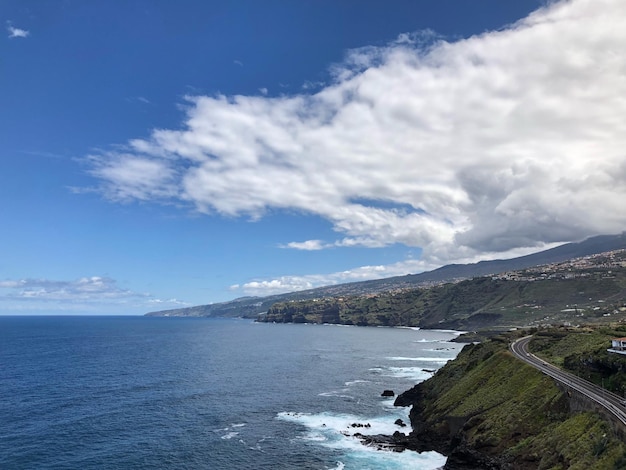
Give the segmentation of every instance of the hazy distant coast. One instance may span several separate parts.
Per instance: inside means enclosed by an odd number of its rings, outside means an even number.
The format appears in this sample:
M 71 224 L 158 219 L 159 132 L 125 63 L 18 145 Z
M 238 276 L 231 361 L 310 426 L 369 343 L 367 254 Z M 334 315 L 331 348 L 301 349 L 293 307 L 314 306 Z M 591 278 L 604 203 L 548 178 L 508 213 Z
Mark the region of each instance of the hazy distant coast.
M 227 302 L 149 313 L 150 316 L 235 317 L 251 318 L 267 322 L 293 322 L 350 324 L 368 326 L 418 326 L 424 328 L 445 328 L 461 330 L 471 330 L 494 327 L 521 326 L 544 323 L 604 320 L 609 316 L 614 319 L 626 315 L 623 309 L 625 299 L 626 259 L 623 251 L 626 247 L 626 234 L 596 237 L 520 258 L 484 262 L 467 265 L 450 265 L 431 272 L 385 279 L 338 285 L 265 297 L 246 297 Z

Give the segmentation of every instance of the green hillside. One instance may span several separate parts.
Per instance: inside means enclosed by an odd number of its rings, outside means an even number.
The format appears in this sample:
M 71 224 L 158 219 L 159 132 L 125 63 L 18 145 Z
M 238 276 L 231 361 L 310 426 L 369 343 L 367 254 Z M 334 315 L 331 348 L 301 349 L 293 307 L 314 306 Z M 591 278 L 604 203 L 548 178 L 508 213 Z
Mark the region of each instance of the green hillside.
M 549 377 L 514 358 L 508 351 L 506 338 L 496 338 L 484 343 L 466 346 L 455 360 L 447 364 L 430 379 L 399 396 L 396 403 L 404 406 L 413 405 L 410 415 L 414 431 L 409 437 L 418 450 L 437 450 L 449 456 L 449 464 L 457 463 L 462 468 L 561 469 L 609 469 L 626 468 L 626 444 L 614 435 L 609 424 L 598 415 L 588 412 L 575 414 L 569 413 L 568 398 Z M 460 464 L 477 466 L 464 467 Z
M 563 263 L 527 270 L 512 272 L 493 277 L 482 277 L 428 288 L 404 289 L 376 294 L 313 299 L 275 303 L 267 312 L 259 317 L 259 322 L 332 323 L 369 326 L 418 326 L 428 328 L 447 328 L 463 330 L 472 330 L 490 327 L 509 327 L 551 323 L 585 323 L 626 318 L 626 269 L 623 265 L 626 254 L 619 252 L 610 258 L 598 256 L 582 265 Z
M 595 328 L 559 329 L 553 329 L 545 331 L 539 331 L 530 345 L 533 353 L 558 366 L 622 396 L 626 396 L 626 356 L 607 353 L 607 349 L 610 345 L 613 338 L 626 336 L 626 325 L 621 324 L 599 326 Z

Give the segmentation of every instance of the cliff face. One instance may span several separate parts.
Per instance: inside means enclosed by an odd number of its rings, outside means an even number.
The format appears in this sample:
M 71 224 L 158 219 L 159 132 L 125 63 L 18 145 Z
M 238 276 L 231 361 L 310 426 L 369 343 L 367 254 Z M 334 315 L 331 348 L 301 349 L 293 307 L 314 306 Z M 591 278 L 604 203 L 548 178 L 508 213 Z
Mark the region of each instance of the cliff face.
M 400 406 L 412 406 L 410 417 L 413 430 L 407 438 L 408 447 L 420 451 L 435 450 L 448 456 L 447 469 L 589 469 L 613 469 L 626 467 L 626 445 L 613 434 L 609 424 L 593 413 L 571 413 L 567 396 L 556 385 L 553 380 L 514 358 L 507 350 L 507 340 L 495 339 L 484 343 L 466 346 L 456 359 L 441 369 L 431 378 L 399 396 L 395 403 Z

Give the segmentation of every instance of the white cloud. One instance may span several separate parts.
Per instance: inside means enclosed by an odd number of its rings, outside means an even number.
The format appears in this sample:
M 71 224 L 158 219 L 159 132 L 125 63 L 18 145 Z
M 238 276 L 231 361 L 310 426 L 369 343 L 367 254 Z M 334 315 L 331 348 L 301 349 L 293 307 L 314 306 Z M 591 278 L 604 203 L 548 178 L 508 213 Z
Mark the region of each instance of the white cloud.
M 143 96 L 136 96 L 134 97 L 126 98 L 126 101 L 133 103 L 140 103 L 148 105 L 152 105 L 154 103 L 147 98 Z
M 182 301 L 179 300 L 175 298 L 165 300 L 163 299 L 151 299 L 148 301 L 150 304 L 154 304 L 172 306 L 186 306 L 190 305 L 189 303 Z
M 277 279 L 257 281 L 252 281 L 241 286 L 237 284 L 230 287 L 232 291 L 242 290 L 247 295 L 260 295 L 262 296 L 280 293 L 304 290 L 315 287 L 313 283 L 307 277 L 289 276 L 285 276 Z
M 285 245 L 281 245 L 282 248 L 288 248 L 300 250 L 311 251 L 321 250 L 327 247 L 325 245 L 321 240 L 309 240 L 302 242 L 291 242 Z
M 310 289 L 320 287 L 376 279 L 381 279 L 409 274 L 414 274 L 432 270 L 441 267 L 439 263 L 420 259 L 409 259 L 388 265 L 370 265 L 328 274 L 315 274 L 299 276 L 282 276 L 278 278 L 269 280 L 255 280 L 242 285 L 236 284 L 231 286 L 230 289 L 246 295 L 263 296 Z M 500 253 L 492 252 L 482 253 L 478 255 L 457 259 L 458 263 L 474 263 L 484 260 L 501 258 Z M 510 257 L 524 256 L 537 250 L 529 248 L 519 248 L 508 252 Z M 559 244 L 548 244 L 540 247 L 546 250 L 554 247 Z
M 176 299 L 160 300 L 147 293 L 140 293 L 120 287 L 115 280 L 107 277 L 91 276 L 69 281 L 62 280 L 36 279 L 4 280 L 0 282 L 0 290 L 9 291 L 0 296 L 0 303 L 11 303 L 13 309 L 19 304 L 29 304 L 29 309 L 48 308 L 55 306 L 63 308 L 69 308 L 73 305 L 84 306 L 100 306 L 131 305 L 136 308 L 147 308 L 155 303 L 173 307 L 188 304 Z
M 332 82 L 314 93 L 277 97 L 255 96 L 188 96 L 184 128 L 154 130 L 148 138 L 131 141 L 125 153 L 113 152 L 91 157 L 92 174 L 101 180 L 101 191 L 114 200 L 176 200 L 191 204 L 200 212 L 259 218 L 269 209 L 294 210 L 326 218 L 341 235 L 339 240 L 292 242 L 285 246 L 300 249 L 358 245 L 374 247 L 397 243 L 422 247 L 424 264 L 438 265 L 491 253 L 509 256 L 512 250 L 580 239 L 598 233 L 620 233 L 626 226 L 626 79 L 626 3 L 621 0 L 573 0 L 549 5 L 506 29 L 448 43 L 431 33 L 403 34 L 386 47 L 366 47 L 350 52 L 343 63 L 331 67 Z M 283 278 L 266 287 L 305 285 L 309 280 Z
M 175 170 L 169 166 L 169 162 L 143 158 L 130 154 L 109 153 L 105 156 L 90 156 L 89 160 L 92 166 L 91 174 L 104 182 L 101 189 L 109 198 L 119 201 L 127 201 L 135 199 L 142 200 L 157 198 L 176 197 L 177 189 L 173 182 L 175 174 Z M 141 147 L 139 142 L 136 147 Z
M 30 32 L 26 30 L 14 27 L 12 25 L 10 22 L 7 22 L 7 26 L 8 36 L 10 38 L 25 38 L 29 36 Z
M 0 281 L 0 288 L 17 288 L 21 286 L 26 284 L 27 281 L 23 280 L 15 281 L 17 280 L 6 280 L 4 281 Z
M 0 281 L 0 288 L 12 289 L 13 292 L 3 298 L 20 299 L 59 300 L 94 300 L 101 301 L 105 299 L 123 299 L 131 297 L 146 297 L 148 294 L 140 294 L 119 287 L 114 279 L 105 277 L 94 276 L 80 278 L 73 281 L 62 281 L 43 279 L 28 279 Z

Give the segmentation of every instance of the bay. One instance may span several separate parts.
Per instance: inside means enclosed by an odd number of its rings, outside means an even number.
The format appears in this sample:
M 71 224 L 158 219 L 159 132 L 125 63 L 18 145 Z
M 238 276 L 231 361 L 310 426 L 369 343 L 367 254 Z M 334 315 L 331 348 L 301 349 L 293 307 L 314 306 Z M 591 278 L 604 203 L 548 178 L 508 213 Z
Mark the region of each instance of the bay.
M 352 434 L 359 432 L 374 434 L 408 430 L 394 424 L 396 418 L 408 423 L 408 409 L 393 407 L 393 398 L 380 397 L 383 390 L 405 391 L 456 356 L 462 345 L 448 342 L 457 335 L 453 332 L 402 328 L 347 327 L 332 325 L 263 324 L 234 319 L 131 317 L 15 317 L 0 317 L 0 468 L 135 469 L 164 468 L 217 469 L 433 469 L 442 466 L 446 459 L 436 453 L 384 452 L 363 446 Z M 367 429 L 351 427 L 353 423 L 367 425 Z

